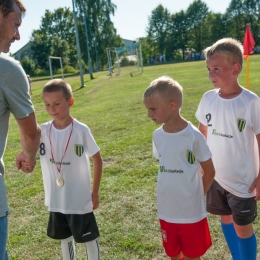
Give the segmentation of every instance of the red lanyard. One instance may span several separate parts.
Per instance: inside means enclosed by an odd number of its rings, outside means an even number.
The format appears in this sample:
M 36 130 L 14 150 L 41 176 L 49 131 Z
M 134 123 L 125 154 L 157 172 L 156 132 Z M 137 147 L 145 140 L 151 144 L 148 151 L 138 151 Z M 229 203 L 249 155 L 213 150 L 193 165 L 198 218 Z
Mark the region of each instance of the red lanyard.
M 73 126 L 73 121 L 74 121 L 73 119 L 71 125 L 72 123 L 72 125 L 70 133 L 65 149 L 64 153 L 60 162 L 60 167 L 57 166 L 59 165 L 57 165 L 55 160 L 54 157 L 52 149 L 51 134 L 51 130 L 53 123 L 52 121 L 49 132 L 49 137 L 51 152 L 52 159 L 53 161 L 56 165 L 58 172 L 60 173 L 62 165 L 63 160 L 67 150 L 70 140 L 72 134 Z

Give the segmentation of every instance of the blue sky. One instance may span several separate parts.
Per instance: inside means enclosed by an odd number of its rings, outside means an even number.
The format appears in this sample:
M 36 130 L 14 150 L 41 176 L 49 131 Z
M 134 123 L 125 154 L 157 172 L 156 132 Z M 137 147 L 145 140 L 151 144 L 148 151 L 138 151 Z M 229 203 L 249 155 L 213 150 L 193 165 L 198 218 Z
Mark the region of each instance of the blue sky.
M 160 4 L 167 8 L 171 13 L 175 13 L 181 10 L 186 10 L 193 0 L 111 0 L 117 7 L 115 15 L 112 19 L 119 35 L 124 39 L 135 40 L 140 37 L 145 37 L 145 30 L 148 24 L 148 17 L 155 8 Z M 53 11 L 60 7 L 69 7 L 72 11 L 72 0 L 45 0 L 41 1 L 37 0 L 22 0 L 27 9 L 26 15 L 23 20 L 20 30 L 21 40 L 12 44 L 10 52 L 14 53 L 22 47 L 29 41 L 32 31 L 39 28 L 41 21 L 41 19 L 44 15 L 46 9 Z M 211 11 L 224 13 L 231 0 L 201 0 L 206 3 Z

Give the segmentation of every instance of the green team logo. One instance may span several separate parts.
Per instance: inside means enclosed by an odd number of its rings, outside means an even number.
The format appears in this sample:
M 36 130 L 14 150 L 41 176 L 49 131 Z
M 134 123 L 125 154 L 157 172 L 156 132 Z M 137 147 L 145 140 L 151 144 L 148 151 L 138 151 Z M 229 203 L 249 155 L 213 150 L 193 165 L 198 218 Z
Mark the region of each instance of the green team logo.
M 241 133 L 244 129 L 246 124 L 246 121 L 242 119 L 237 119 L 237 123 L 238 129 Z
M 189 163 L 192 164 L 195 162 L 195 158 L 194 154 L 190 151 L 188 150 L 186 153 L 186 158 Z
M 81 157 L 84 152 L 84 146 L 82 145 L 74 145 L 74 152 L 75 152 L 77 156 Z

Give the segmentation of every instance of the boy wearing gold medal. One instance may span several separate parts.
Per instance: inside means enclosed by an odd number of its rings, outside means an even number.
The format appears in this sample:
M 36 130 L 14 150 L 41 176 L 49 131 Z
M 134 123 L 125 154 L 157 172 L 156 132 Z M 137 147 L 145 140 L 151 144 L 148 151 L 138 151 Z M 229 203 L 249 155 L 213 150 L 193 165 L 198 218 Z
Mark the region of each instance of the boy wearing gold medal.
M 94 139 L 88 126 L 74 119 L 70 114 L 70 108 L 74 102 L 70 85 L 62 79 L 55 79 L 48 82 L 43 88 L 42 95 L 47 113 L 54 119 L 41 125 L 42 133 L 41 142 L 39 151 L 45 192 L 45 203 L 50 213 L 47 231 L 47 235 L 52 238 L 61 240 L 62 255 L 64 260 L 75 260 L 75 247 L 74 240 L 79 243 L 85 243 L 89 260 L 99 260 L 99 246 L 98 241 L 99 233 L 93 210 L 99 206 L 99 189 L 102 172 L 102 159 L 99 151 L 100 149 Z M 93 184 L 91 189 L 91 172 L 90 168 L 89 157 L 93 158 Z

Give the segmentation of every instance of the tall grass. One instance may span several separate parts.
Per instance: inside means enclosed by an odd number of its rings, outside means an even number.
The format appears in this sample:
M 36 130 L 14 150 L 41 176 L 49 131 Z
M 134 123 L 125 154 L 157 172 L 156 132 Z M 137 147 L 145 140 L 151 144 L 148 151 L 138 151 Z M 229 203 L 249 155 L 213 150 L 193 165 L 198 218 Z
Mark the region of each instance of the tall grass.
M 90 82 L 89 75 L 85 75 L 85 88 L 79 88 L 80 82 L 78 75 L 65 79 L 72 85 L 75 102 L 70 113 L 76 118 L 89 126 L 101 150 L 104 162 L 104 167 L 100 190 L 101 203 L 99 208 L 95 212 L 100 231 L 100 238 L 101 260 L 108 260 L 167 259 L 161 244 L 161 239 L 157 217 L 155 192 L 157 172 L 157 162 L 152 158 L 151 147 L 152 132 L 158 127 L 147 117 L 147 113 L 142 101 L 142 94 L 152 80 L 162 75 L 169 75 L 179 82 L 184 88 L 184 101 L 182 111 L 182 115 L 196 125 L 198 124 L 194 115 L 201 97 L 204 92 L 212 88 L 208 79 L 204 61 L 173 64 L 145 67 L 143 75 L 131 67 L 123 68 L 120 76 L 109 77 L 107 72 L 94 73 L 95 79 Z M 10 259 L 25 260 L 44 259 L 56 260 L 62 258 L 59 242 L 51 239 L 46 236 L 48 213 L 44 205 L 44 199 L 43 186 L 39 161 L 35 170 L 32 174 L 25 174 L 16 170 L 14 159 L 20 149 L 18 129 L 14 118 L 11 118 L 7 149 L 4 157 L 6 168 L 5 180 L 7 185 L 10 210 L 8 247 Z M 221 231 L 218 218 L 210 214 L 209 216 L 213 245 L 202 259 L 207 260 L 231 259 Z M 41 89 L 48 80 L 46 79 L 33 81 L 32 86 L 33 93 L 32 98 L 39 123 L 47 122 L 50 118 L 45 111 L 41 96 Z M 259 76 L 260 61 L 259 56 L 251 56 L 251 89 L 259 95 L 260 91 Z M 83 245 L 76 244 L 77 259 L 85 259 L 85 250 Z M 245 68 L 240 76 L 240 83 L 245 86 Z M 257 219 L 254 225 L 257 236 L 259 236 L 259 220 Z

